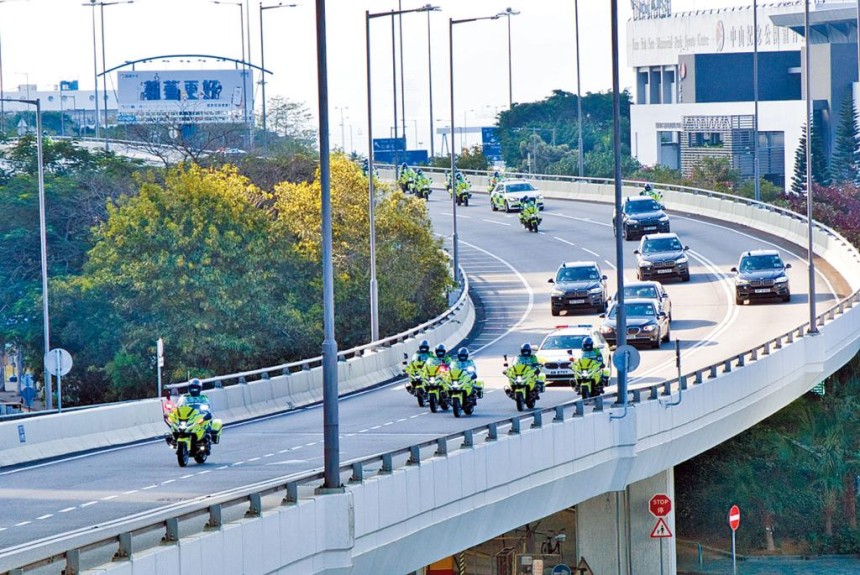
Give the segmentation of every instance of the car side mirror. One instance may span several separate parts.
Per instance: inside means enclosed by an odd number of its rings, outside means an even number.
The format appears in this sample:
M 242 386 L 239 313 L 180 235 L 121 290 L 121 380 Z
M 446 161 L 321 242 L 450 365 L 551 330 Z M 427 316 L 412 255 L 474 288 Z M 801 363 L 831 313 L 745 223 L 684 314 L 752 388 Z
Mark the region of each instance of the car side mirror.
M 636 249 L 633 253 L 636 255 L 641 255 L 641 254 L 640 250 Z
M 684 246 L 683 249 L 683 251 L 686 251 L 690 249 L 689 246 Z
M 606 275 L 602 275 L 601 279 L 604 280 L 608 280 L 608 276 Z
M 552 284 L 556 283 L 555 282 L 553 278 L 549 278 L 547 281 L 547 283 Z
M 606 318 L 606 314 L 604 313 L 603 313 L 598 316 L 600 318 Z
M 732 272 L 733 272 L 737 273 L 738 271 L 737 267 L 733 267 L 729 270 Z
M 790 263 L 788 263 L 784 265 L 784 269 L 790 269 L 792 267 Z

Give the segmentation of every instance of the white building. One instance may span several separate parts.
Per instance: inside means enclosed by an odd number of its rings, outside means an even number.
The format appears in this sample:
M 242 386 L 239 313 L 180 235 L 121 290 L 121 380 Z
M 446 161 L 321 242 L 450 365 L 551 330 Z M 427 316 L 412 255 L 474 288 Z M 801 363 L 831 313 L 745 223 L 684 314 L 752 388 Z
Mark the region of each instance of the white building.
M 758 34 L 753 32 L 753 6 L 672 14 L 665 0 L 660 11 L 639 10 L 627 29 L 627 58 L 636 71 L 635 105 L 631 107 L 631 154 L 645 165 L 666 164 L 687 174 L 702 156 L 726 156 L 744 178 L 753 178 L 754 113 L 753 42 L 758 41 L 759 143 L 760 175 L 783 187 L 792 177 L 795 154 L 805 121 L 803 46 L 803 2 L 784 2 L 758 5 Z M 816 124 L 826 131 L 829 155 L 843 100 L 853 89 L 857 101 L 858 86 L 856 2 L 815 3 L 811 8 L 812 94 Z

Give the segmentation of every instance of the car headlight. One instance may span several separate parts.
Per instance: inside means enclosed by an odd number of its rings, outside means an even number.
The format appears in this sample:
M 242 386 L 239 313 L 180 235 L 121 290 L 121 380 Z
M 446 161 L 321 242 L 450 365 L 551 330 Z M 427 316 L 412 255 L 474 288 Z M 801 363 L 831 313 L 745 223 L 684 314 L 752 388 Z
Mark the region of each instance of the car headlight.
M 565 295 L 565 291 L 561 289 L 554 289 L 552 290 L 551 291 L 551 296 L 560 297 Z
M 786 283 L 788 282 L 788 278 L 784 276 L 777 278 L 774 281 L 775 284 L 781 284 Z
M 677 257 L 676 262 L 678 264 L 684 264 L 689 262 L 688 257 L 684 256 L 682 256 L 678 258 Z
M 657 326 L 653 324 L 649 324 L 642 327 L 642 331 L 648 333 L 654 332 L 657 328 Z
M 640 266 L 638 267 L 651 267 L 653 263 L 647 260 L 640 260 L 638 265 Z
M 750 282 L 748 281 L 750 280 L 740 279 L 736 279 L 736 285 L 739 286 L 748 286 Z
M 595 287 L 588 290 L 588 293 L 594 295 L 601 294 L 603 290 L 602 289 L 601 287 Z
M 663 222 L 665 222 L 669 220 L 668 216 L 664 214 L 658 218 L 658 221 Z

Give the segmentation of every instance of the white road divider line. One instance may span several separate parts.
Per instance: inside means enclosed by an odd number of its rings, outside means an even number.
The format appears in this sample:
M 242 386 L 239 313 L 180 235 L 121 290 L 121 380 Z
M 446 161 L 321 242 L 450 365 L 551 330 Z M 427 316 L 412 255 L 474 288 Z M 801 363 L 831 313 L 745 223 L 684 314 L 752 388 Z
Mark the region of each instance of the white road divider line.
M 166 485 L 172 483 L 176 481 L 175 479 L 171 479 L 162 482 L 161 485 Z
M 98 501 L 91 501 L 78 506 L 81 508 L 85 508 L 94 505 L 98 503 Z M 156 486 L 151 486 L 154 487 Z
M 78 507 L 68 507 L 58 511 L 58 513 L 66 513 L 74 510 Z
M 142 491 L 146 490 L 150 490 L 155 488 L 159 486 L 156 484 L 152 484 L 141 489 Z
M 557 240 L 570 246 L 576 246 L 576 244 L 574 243 L 559 237 L 555 236 L 552 237 Z
M 491 223 L 499 225 L 507 226 L 511 226 L 511 224 L 506 222 L 500 222 L 493 220 L 486 219 L 482 219 L 483 222 Z
M 108 501 L 114 499 L 118 497 L 118 495 L 111 495 L 101 498 L 101 501 Z
M 195 475 L 202 475 L 207 474 L 211 472 L 211 470 L 202 470 L 204 471 L 200 471 Z
M 193 474 L 188 474 L 180 477 L 180 479 L 186 479 L 190 478 L 194 476 Z
M 614 270 L 617 270 L 617 266 L 613 263 L 609 261 L 604 259 L 604 262 L 610 267 Z
M 596 221 L 589 218 L 581 218 L 567 215 L 555 212 L 545 212 L 546 215 L 553 216 L 576 221 L 579 221 L 595 225 L 606 227 L 612 227 L 612 224 L 605 223 Z
M 127 495 L 137 493 L 138 491 L 136 488 L 135 490 L 131 490 L 124 492 L 123 491 L 123 495 Z
M 268 453 L 263 456 L 265 458 L 273 457 L 276 454 L 272 453 Z
M 28 525 L 29 524 L 33 522 L 31 521 L 25 521 L 23 522 L 22 522 L 15 524 L 15 527 L 19 527 Z
M 52 514 L 46 514 L 36 518 L 38 519 L 36 520 L 44 520 L 52 517 L 54 515 Z
M 251 458 L 246 461 L 251 462 L 257 461 L 262 458 L 258 457 L 254 457 L 256 458 Z
M 597 253 L 587 248 L 580 248 L 584 251 L 596 257 L 597 257 L 601 256 Z
M 394 423 L 394 421 L 389 421 L 382 425 L 386 426 L 393 425 Z

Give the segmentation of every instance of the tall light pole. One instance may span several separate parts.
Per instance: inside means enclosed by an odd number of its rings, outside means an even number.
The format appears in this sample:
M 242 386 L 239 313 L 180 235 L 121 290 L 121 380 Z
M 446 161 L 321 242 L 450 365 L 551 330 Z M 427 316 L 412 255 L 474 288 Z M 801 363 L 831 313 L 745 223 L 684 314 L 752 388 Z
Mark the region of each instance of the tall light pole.
M 579 19 L 578 0 L 574 0 L 575 20 L 575 28 L 576 66 L 577 98 L 577 113 L 578 135 L 578 174 L 581 179 L 584 174 L 584 158 L 582 128 L 582 113 L 581 90 L 580 57 L 580 36 Z
M 0 137 L 5 136 L 5 101 L 4 103 L 5 93 L 3 79 L 2 38 L 0 38 Z
M 324 339 L 322 345 L 323 373 L 324 461 L 324 489 L 340 489 L 338 392 L 337 369 L 337 345 L 334 328 L 334 299 L 332 222 L 328 117 L 327 55 L 326 49 L 325 14 L 325 0 L 316 0 L 316 44 L 318 71 L 320 161 L 321 217 L 323 278 Z
M 618 231 L 616 238 L 617 292 L 616 333 L 617 347 L 625 346 L 627 337 L 626 312 L 624 301 L 624 256 L 621 217 L 622 187 L 621 160 L 620 141 L 621 137 L 620 120 L 620 105 L 618 15 L 618 0 L 611 0 L 612 81 L 613 87 L 613 136 L 614 170 L 615 227 Z M 616 403 L 626 409 L 627 403 L 627 365 L 617 371 L 617 390 Z
M 109 151 L 108 124 L 108 94 L 106 86 L 106 50 L 105 37 L 104 14 L 104 7 L 120 4 L 131 4 L 135 0 L 122 0 L 111 2 L 98 2 L 100 9 L 101 43 L 102 45 L 102 86 L 104 109 L 104 128 L 105 150 Z
M 450 111 L 451 115 L 450 128 L 451 137 L 450 166 L 451 183 L 453 192 L 456 171 L 454 137 L 455 122 L 454 77 L 454 56 L 453 33 L 454 25 L 485 20 L 495 20 L 501 17 L 497 14 L 492 16 L 454 20 L 449 17 L 449 72 L 450 94 Z M 453 261 L 453 276 L 456 284 L 460 286 L 459 267 L 459 249 L 458 242 L 456 193 L 451 193 L 453 227 L 452 231 Z
M 808 253 L 808 281 L 809 303 L 809 334 L 817 334 L 818 330 L 816 320 L 814 251 L 813 236 L 813 186 L 811 154 L 813 127 L 813 114 L 811 92 L 810 27 L 809 18 L 809 0 L 804 0 L 805 66 L 805 81 L 806 141 L 806 189 L 807 193 Z
M 46 218 L 43 149 L 43 140 L 41 120 L 41 110 L 40 99 L 31 100 L 25 99 L 11 99 L 2 98 L 0 101 L 21 103 L 36 107 L 36 133 L 38 176 L 39 216 L 42 300 L 44 351 L 45 358 L 50 350 L 50 334 L 48 296 L 47 263 Z M 50 373 L 45 368 L 46 409 L 51 410 L 53 406 L 52 386 Z
M 395 11 L 373 13 L 366 11 L 366 63 L 367 85 L 368 149 L 369 212 L 370 256 L 370 291 L 371 325 L 371 341 L 379 340 L 378 294 L 378 287 L 376 273 L 375 233 L 375 197 L 373 172 L 373 146 L 372 113 L 371 70 L 371 54 L 370 21 L 375 18 L 388 16 L 392 18 L 392 27 L 394 16 L 400 14 Z M 417 12 L 438 11 L 438 7 L 428 4 L 419 8 L 406 10 L 399 13 L 403 14 Z M 395 98 L 395 131 L 396 129 L 396 96 Z M 397 169 L 396 160 L 395 162 L 395 175 Z M 396 143 L 395 145 L 395 160 L 396 155 Z
M 432 77 L 432 63 L 431 40 L 430 15 L 430 11 L 427 11 L 427 39 L 428 61 L 428 79 L 430 131 L 430 152 L 431 158 L 435 157 L 435 149 L 434 144 L 435 140 L 434 125 L 433 100 Z
M 267 109 L 266 92 L 266 78 L 264 54 L 264 37 L 263 12 L 266 10 L 281 8 L 288 8 L 297 7 L 297 4 L 284 4 L 280 2 L 276 5 L 264 6 L 261 1 L 259 5 L 260 15 L 260 27 L 261 73 L 262 99 L 262 123 L 264 143 L 264 151 L 268 153 Z
M 340 114 L 341 141 L 341 148 L 344 153 L 346 153 L 345 144 L 345 133 L 344 114 L 344 110 L 348 110 L 349 108 L 348 106 L 344 107 L 345 106 L 336 106 L 335 109 L 339 110 Z
M 509 109 L 512 108 L 512 61 L 511 38 L 511 21 L 510 23 L 511 16 L 519 15 L 521 13 L 509 7 L 506 10 L 497 14 L 498 17 L 507 17 L 508 48 L 508 61 L 509 83 Z
M 759 150 L 759 89 L 758 66 L 758 29 L 757 0 L 753 0 L 753 34 L 754 38 L 753 65 L 754 115 L 754 199 L 761 202 L 760 179 Z
M 90 6 L 92 9 L 92 26 L 93 48 L 93 60 L 94 82 L 94 120 L 95 138 L 98 139 L 100 135 L 99 128 L 99 118 L 100 114 L 99 109 L 98 79 L 97 58 L 96 22 L 95 9 L 98 4 L 97 0 L 90 0 L 89 4 L 81 4 L 84 6 Z
M 406 142 L 406 124 L 405 101 L 405 78 L 404 69 L 403 46 L 402 13 L 402 1 L 398 0 L 398 10 L 401 14 L 398 14 L 399 46 L 400 70 L 400 83 L 402 127 L 404 142 Z
M 245 42 L 245 26 L 244 19 L 243 2 L 232 2 L 220 0 L 211 0 L 212 3 L 218 5 L 231 5 L 239 7 L 240 21 L 240 31 L 241 51 L 242 69 L 243 113 L 243 117 L 246 127 L 248 123 L 248 108 L 247 85 L 248 82 L 247 73 Z M 248 140 L 248 147 L 252 143 Z

